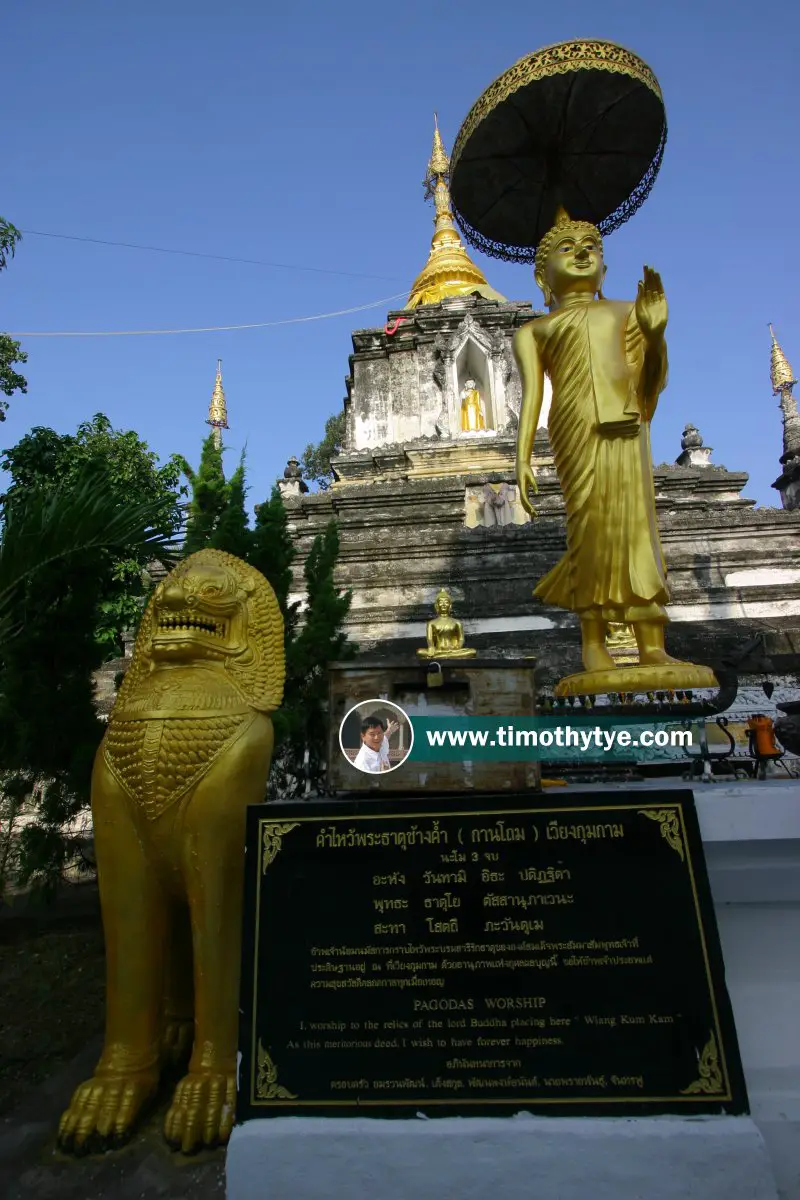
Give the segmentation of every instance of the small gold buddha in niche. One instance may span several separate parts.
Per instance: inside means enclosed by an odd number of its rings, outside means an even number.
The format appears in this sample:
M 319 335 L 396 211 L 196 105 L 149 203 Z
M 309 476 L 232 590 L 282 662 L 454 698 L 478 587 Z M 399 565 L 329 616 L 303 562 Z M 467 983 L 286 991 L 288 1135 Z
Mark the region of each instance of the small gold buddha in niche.
M 609 622 L 606 640 L 606 647 L 615 659 L 622 661 L 636 661 L 637 644 L 635 634 L 631 625 L 624 623 Z
M 452 615 L 452 600 L 448 592 L 442 589 L 437 596 L 434 605 L 437 616 L 427 623 L 427 647 L 416 650 L 420 658 L 463 658 L 475 656 L 476 650 L 465 647 L 462 623 Z
M 631 626 L 625 623 L 609 622 L 606 644 L 609 649 L 628 649 L 635 645 L 635 638 Z
M 661 687 L 714 687 L 718 685 L 711 669 L 681 662 L 666 654 L 664 640 L 668 598 L 666 566 L 658 534 L 649 432 L 658 399 L 667 382 L 667 303 L 659 274 L 645 266 L 635 302 L 605 300 L 601 292 L 606 270 L 600 231 L 588 222 L 573 221 L 562 208 L 536 251 L 535 276 L 550 313 L 525 324 L 515 336 L 514 348 L 524 387 L 517 446 L 517 480 L 523 507 L 535 516 L 528 493 L 538 491 L 530 459 L 543 400 L 544 374 L 550 376 L 553 392 L 548 429 L 566 510 L 568 552 L 538 584 L 533 593 L 547 603 L 576 612 L 580 618 L 584 672 L 560 682 L 561 695 Z M 638 666 L 617 666 L 606 644 L 609 622 L 632 625 L 638 649 Z
M 485 431 L 486 425 L 481 404 L 480 393 L 473 379 L 467 379 L 461 395 L 461 432 L 472 432 Z

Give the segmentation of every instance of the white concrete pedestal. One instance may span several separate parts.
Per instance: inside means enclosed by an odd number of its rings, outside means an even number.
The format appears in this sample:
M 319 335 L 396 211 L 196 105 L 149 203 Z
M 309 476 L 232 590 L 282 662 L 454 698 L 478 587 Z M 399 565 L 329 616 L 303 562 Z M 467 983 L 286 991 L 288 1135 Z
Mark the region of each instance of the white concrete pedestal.
M 227 1200 L 534 1200 L 694 1200 L 800 1200 L 800 785 L 795 780 L 697 785 L 695 797 L 752 1114 L 752 1118 L 536 1118 L 523 1114 L 513 1118 L 409 1120 L 274 1118 L 250 1122 L 234 1130 L 227 1158 Z M 653 788 L 670 787 L 669 781 L 658 781 Z
M 228 1153 L 227 1200 L 409 1200 L 530 1200 L 539 1196 L 548 1200 L 776 1200 L 777 1194 L 764 1142 L 750 1118 L 610 1118 L 590 1119 L 540 1118 L 524 1115 L 503 1119 L 461 1118 L 395 1120 L 302 1118 L 277 1118 L 248 1123 L 235 1129 Z
M 727 988 L 730 995 L 753 1120 L 764 1137 L 778 1185 L 780 1200 L 800 1200 L 800 782 L 774 781 L 702 785 L 695 787 L 695 799 L 723 954 Z

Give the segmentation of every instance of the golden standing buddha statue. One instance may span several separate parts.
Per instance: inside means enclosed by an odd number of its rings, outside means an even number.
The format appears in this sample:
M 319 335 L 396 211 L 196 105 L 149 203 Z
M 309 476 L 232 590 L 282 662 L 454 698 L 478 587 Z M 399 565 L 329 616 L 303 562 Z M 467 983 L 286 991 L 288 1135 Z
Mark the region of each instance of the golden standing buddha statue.
M 448 592 L 443 589 L 437 595 L 434 606 L 437 616 L 427 623 L 427 647 L 417 649 L 418 656 L 427 659 L 450 658 L 463 658 L 475 656 L 477 650 L 465 647 L 462 623 L 452 615 L 452 600 Z
M 480 397 L 480 393 L 472 379 L 468 379 L 462 392 L 461 401 L 461 432 L 473 432 L 484 431 L 486 427 Z
M 667 304 L 659 274 L 645 266 L 635 302 L 605 300 L 601 291 L 605 273 L 601 234 L 592 224 L 572 220 L 562 208 L 553 227 L 543 238 L 536 252 L 535 275 L 550 313 L 526 324 L 516 333 L 514 348 L 524 387 L 517 446 L 517 479 L 524 508 L 535 516 L 528 493 L 538 491 L 530 459 L 543 398 L 543 374 L 550 376 L 553 392 L 548 428 L 567 515 L 567 553 L 537 585 L 534 594 L 545 602 L 575 611 L 580 616 L 584 672 L 560 681 L 557 691 L 562 695 L 644 690 L 660 687 L 718 687 L 711 669 L 682 662 L 667 655 L 664 642 L 668 593 L 666 567 L 658 533 L 648 427 L 667 379 Z M 632 625 L 638 649 L 638 665 L 617 667 L 605 644 L 609 621 Z

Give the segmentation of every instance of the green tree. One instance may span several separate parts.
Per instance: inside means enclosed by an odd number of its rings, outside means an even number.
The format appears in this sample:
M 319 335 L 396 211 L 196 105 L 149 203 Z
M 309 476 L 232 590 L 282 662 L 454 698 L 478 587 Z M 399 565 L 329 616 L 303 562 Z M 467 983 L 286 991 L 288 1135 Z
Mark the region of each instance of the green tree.
M 27 393 L 27 380 L 13 368 L 18 364 L 24 364 L 27 360 L 27 354 L 22 351 L 19 343 L 6 334 L 0 334 L 0 393 L 11 398 L 17 391 L 23 394 Z M 5 219 L 0 218 L 0 271 L 7 267 L 9 259 L 14 257 L 16 247 L 22 236 L 19 230 Z M 0 400 L 0 421 L 4 420 L 9 405 L 6 400 Z
M 80 425 L 75 435 L 65 435 L 45 427 L 36 427 L 13 447 L 2 451 L 1 467 L 11 475 L 11 485 L 0 501 L 7 512 L 34 492 L 52 493 L 62 486 L 84 479 L 85 471 L 100 470 L 106 486 L 123 509 L 135 502 L 151 504 L 161 526 L 178 530 L 183 519 L 182 495 L 187 490 L 180 486 L 181 460 L 174 454 L 163 466 L 134 431 L 115 430 L 106 415 L 98 414 Z M 137 623 L 149 582 L 145 573 L 148 561 L 141 549 L 133 545 L 130 551 L 106 552 L 98 558 L 99 573 L 95 580 L 97 607 L 95 636 L 106 660 L 122 654 L 122 633 Z
M 254 527 L 250 535 L 250 547 L 247 560 L 266 577 L 274 590 L 283 615 L 288 638 L 294 626 L 297 604 L 290 605 L 288 599 L 292 582 L 292 566 L 296 556 L 295 548 L 288 530 L 288 517 L 277 483 L 273 487 L 269 500 L 256 506 Z
M 340 542 L 337 522 L 332 518 L 323 532 L 315 538 L 307 557 L 304 568 L 307 599 L 304 624 L 295 641 L 294 666 L 309 683 L 319 678 L 327 664 L 346 655 L 347 637 L 342 630 L 342 624 L 350 608 L 352 593 L 342 591 L 335 586 L 334 575 L 340 548 Z M 309 685 L 308 691 L 318 695 L 318 688 Z
M 14 257 L 16 249 L 16 245 L 22 240 L 21 232 L 11 223 L 0 216 L 0 271 L 7 267 L 9 259 Z
M 225 551 L 247 561 L 249 556 L 252 536 L 249 526 L 249 519 L 245 506 L 246 493 L 244 455 L 227 484 L 226 503 L 209 542 L 210 547 Z
M 296 551 L 288 530 L 288 516 L 277 484 L 272 487 L 270 498 L 255 508 L 255 521 L 251 536 L 248 562 L 263 574 L 274 590 L 284 621 L 284 641 L 287 669 L 283 704 L 273 716 L 276 747 L 270 779 L 269 795 L 275 797 L 293 793 L 287 782 L 290 776 L 300 778 L 296 769 L 292 770 L 292 747 L 303 744 L 299 728 L 298 705 L 302 702 L 297 695 L 291 670 L 292 650 L 295 639 L 299 602 L 289 602 L 292 580 L 292 566 L 296 557 Z
M 224 476 L 222 445 L 217 445 L 213 430 L 203 442 L 199 467 L 196 473 L 185 459 L 181 459 L 181 468 L 191 484 L 191 498 L 184 545 L 184 554 L 189 555 L 209 545 L 228 503 L 229 495 L 229 485 Z
M 331 520 L 325 530 L 315 538 L 305 562 L 306 605 L 302 624 L 287 643 L 287 668 L 284 704 L 275 718 L 277 754 L 269 790 L 269 798 L 285 798 L 303 791 L 307 782 L 310 788 L 322 790 L 328 737 L 328 668 L 333 661 L 350 659 L 357 649 L 343 630 L 343 623 L 350 607 L 352 595 L 350 591 L 343 592 L 335 585 L 334 574 L 339 552 L 338 522 Z
M 3 505 L 0 539 L 0 757 L 5 773 L 1 790 L 14 813 L 27 803 L 32 819 L 20 832 L 21 877 L 52 885 L 74 854 L 74 840 L 65 827 L 88 804 L 91 765 L 104 728 L 94 710 L 92 674 L 102 662 L 102 647 L 95 638 L 98 592 L 109 561 L 131 553 L 143 561 L 161 560 L 168 567 L 175 559 L 173 522 L 160 500 L 121 498 L 115 478 L 96 463 L 86 463 L 80 471 L 52 486 L 35 485 Z
M 303 474 L 306 479 L 317 484 L 320 490 L 327 490 L 333 482 L 334 474 L 331 459 L 343 449 L 346 433 L 346 420 L 344 412 L 332 416 L 326 421 L 323 439 L 317 444 L 310 443 L 306 446 L 301 459 Z

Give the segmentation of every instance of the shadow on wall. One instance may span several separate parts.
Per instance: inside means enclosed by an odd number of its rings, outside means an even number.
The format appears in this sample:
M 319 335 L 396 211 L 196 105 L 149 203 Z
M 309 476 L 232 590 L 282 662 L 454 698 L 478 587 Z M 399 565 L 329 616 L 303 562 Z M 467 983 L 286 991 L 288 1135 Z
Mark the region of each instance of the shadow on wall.
M 695 554 L 692 561 L 692 575 L 699 586 L 705 589 L 725 587 L 724 574 L 719 564 L 714 561 L 711 555 L 705 554 Z

